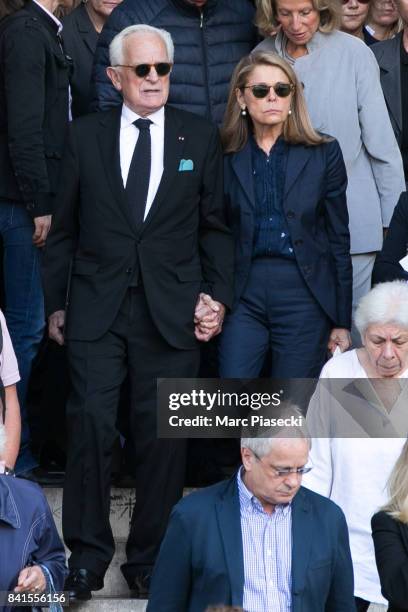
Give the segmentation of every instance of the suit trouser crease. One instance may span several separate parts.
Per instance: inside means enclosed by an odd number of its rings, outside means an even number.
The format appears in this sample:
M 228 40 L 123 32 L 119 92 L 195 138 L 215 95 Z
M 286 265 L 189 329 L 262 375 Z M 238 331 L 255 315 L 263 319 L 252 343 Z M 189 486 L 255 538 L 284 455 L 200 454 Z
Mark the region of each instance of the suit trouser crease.
M 68 351 L 73 389 L 67 408 L 69 445 L 63 507 L 63 529 L 65 541 L 72 552 L 69 564 L 71 568 L 85 568 L 103 576 L 114 554 L 114 541 L 109 522 L 110 498 L 110 476 L 112 448 L 117 435 L 116 424 L 120 387 L 128 372 L 130 383 L 130 433 L 134 450 L 134 471 L 136 482 L 136 503 L 132 514 L 130 532 L 126 548 L 128 562 L 121 568 L 128 582 L 140 571 L 152 567 L 165 531 L 170 510 L 182 495 L 185 472 L 185 442 L 181 440 L 156 440 L 156 379 L 162 377 L 196 377 L 200 358 L 198 349 L 182 351 L 169 346 L 158 332 L 150 316 L 143 288 L 129 288 L 117 317 L 108 332 L 94 342 L 68 341 Z

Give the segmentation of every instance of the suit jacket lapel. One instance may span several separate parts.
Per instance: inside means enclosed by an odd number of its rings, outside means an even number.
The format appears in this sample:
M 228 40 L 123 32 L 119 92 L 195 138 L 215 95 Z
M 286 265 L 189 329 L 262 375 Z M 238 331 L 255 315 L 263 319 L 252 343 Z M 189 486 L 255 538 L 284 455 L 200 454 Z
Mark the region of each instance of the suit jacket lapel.
M 149 226 L 163 201 L 168 196 L 171 184 L 177 175 L 180 162 L 183 156 L 184 147 L 185 141 L 188 137 L 183 128 L 183 124 L 178 113 L 170 107 L 165 107 L 165 114 L 164 137 L 164 149 L 163 172 L 159 187 L 151 207 L 142 227 L 142 233 Z
M 301 611 L 299 594 L 304 590 L 307 567 L 308 567 L 311 550 L 311 533 L 312 535 L 311 523 L 312 517 L 309 503 L 305 496 L 303 489 L 301 488 L 295 497 L 292 503 L 292 611 L 297 612 Z
M 304 167 L 308 161 L 311 154 L 310 149 L 302 145 L 293 145 L 288 147 L 288 155 L 287 160 L 285 181 L 284 190 L 284 202 L 290 190 L 293 186 Z
M 382 73 L 382 79 L 384 95 L 390 112 L 393 116 L 396 123 L 402 132 L 402 117 L 401 94 L 400 55 L 401 33 L 394 38 L 391 43 L 386 45 L 383 51 L 383 55 L 379 59 L 379 63 Z
M 234 171 L 247 197 L 249 203 L 253 210 L 255 206 L 255 197 L 253 179 L 252 157 L 251 146 L 250 142 L 248 141 L 242 150 L 232 155 L 231 164 Z
M 81 8 L 76 13 L 76 21 L 79 34 L 87 47 L 93 56 L 95 53 L 98 37 L 98 35 L 89 17 L 84 4 L 79 7 Z
M 125 194 L 121 172 L 120 161 L 120 153 L 119 144 L 121 114 L 122 105 L 114 109 L 108 114 L 101 114 L 100 122 L 101 128 L 98 133 L 98 141 L 105 170 L 105 175 L 109 184 L 112 194 L 116 198 L 124 213 L 130 226 L 136 233 L 137 229 Z
M 216 511 L 220 533 L 224 549 L 225 558 L 230 580 L 232 605 L 242 606 L 243 600 L 244 574 L 243 551 L 241 529 L 240 509 L 236 477 L 235 475 L 231 480 L 228 488 L 223 497 L 216 502 Z

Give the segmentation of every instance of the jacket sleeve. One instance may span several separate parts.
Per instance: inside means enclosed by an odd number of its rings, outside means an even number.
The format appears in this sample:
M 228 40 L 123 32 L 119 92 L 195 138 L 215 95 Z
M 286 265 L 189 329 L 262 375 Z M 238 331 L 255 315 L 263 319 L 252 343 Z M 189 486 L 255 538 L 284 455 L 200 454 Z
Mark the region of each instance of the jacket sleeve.
M 138 23 L 136 15 L 132 20 L 132 16 L 128 15 L 122 7 L 118 6 L 110 15 L 99 37 L 94 57 L 91 86 L 91 104 L 90 108 L 91 112 L 104 111 L 116 106 L 122 103 L 122 97 L 118 91 L 114 88 L 106 72 L 106 68 L 110 65 L 109 54 L 109 46 L 112 40 L 120 31 L 129 26 Z
M 372 275 L 373 284 L 400 279 L 401 280 L 408 280 L 408 274 L 398 262 L 407 255 L 408 245 L 408 193 L 403 193 L 394 211 L 391 221 L 390 226 L 381 251 L 377 255 Z
M 52 213 L 52 204 L 51 191 L 46 162 L 43 129 L 45 106 L 46 56 L 46 43 L 44 35 L 36 24 L 32 24 L 20 19 L 18 23 L 11 26 L 4 34 L 4 78 L 7 107 L 7 123 L 9 152 L 14 172 L 20 192 L 30 214 L 34 217 Z
M 371 165 L 380 199 L 383 227 L 388 227 L 395 207 L 400 195 L 405 189 L 405 182 L 401 154 L 390 121 L 380 82 L 379 69 L 376 59 L 371 50 L 362 45 L 361 52 L 356 56 L 357 66 L 357 100 L 359 112 L 359 119 L 362 135 L 362 141 L 370 157 Z
M 337 316 L 336 327 L 351 329 L 352 295 L 352 266 L 350 252 L 350 244 L 349 221 L 346 198 L 347 178 L 345 165 L 339 144 L 335 140 L 327 144 L 327 158 L 325 206 L 325 215 L 326 227 L 331 253 L 336 269 L 336 278 Z
M 349 542 L 349 537 L 347 524 L 343 512 L 338 508 L 336 508 L 339 515 L 337 519 L 337 551 L 332 574 L 331 585 L 325 607 L 325 612 L 356 612 L 354 596 L 354 585 L 353 568 Z
M 75 144 L 74 124 L 71 124 L 68 140 L 62 162 L 62 167 L 59 191 L 56 198 L 57 204 L 50 231 L 44 251 L 44 257 L 42 269 L 46 311 L 47 316 L 58 310 L 64 310 L 68 299 L 67 292 L 69 281 L 69 274 L 72 257 L 76 247 L 78 232 L 78 225 L 77 220 L 79 200 L 79 175 L 78 162 Z
M 199 246 L 204 283 L 202 290 L 207 292 L 216 300 L 231 308 L 233 300 L 234 251 L 232 234 L 226 223 L 225 204 L 223 192 L 223 161 L 220 141 L 217 127 L 213 126 L 204 164 L 200 204 Z
M 380 578 L 382 594 L 393 606 L 406 610 L 408 599 L 408 552 L 404 546 L 402 539 L 398 523 L 384 512 L 380 512 L 372 517 L 372 533 L 374 542 L 376 562 Z M 408 529 L 404 524 L 403 529 Z
M 160 549 L 153 573 L 148 604 L 146 612 L 178 612 L 188 609 L 188 600 L 191 587 L 191 546 L 188 525 L 184 524 L 182 517 L 177 507 L 173 511 L 169 521 L 168 528 Z
M 31 561 L 36 564 L 45 566 L 51 574 L 55 591 L 63 591 L 65 577 L 67 573 L 65 559 L 65 552 L 64 547 L 59 536 L 48 504 L 44 497 L 44 511 L 37 524 L 37 530 L 36 537 L 38 545 L 36 551 L 33 555 Z

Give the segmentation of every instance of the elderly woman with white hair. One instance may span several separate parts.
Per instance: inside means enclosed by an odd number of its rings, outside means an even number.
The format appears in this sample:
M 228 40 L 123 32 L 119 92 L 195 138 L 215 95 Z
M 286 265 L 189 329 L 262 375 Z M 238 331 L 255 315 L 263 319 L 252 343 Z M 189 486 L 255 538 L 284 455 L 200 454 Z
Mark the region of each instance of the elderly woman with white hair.
M 385 484 L 402 448 L 407 431 L 407 385 L 395 379 L 408 379 L 408 286 L 406 282 L 394 281 L 378 285 L 360 300 L 356 313 L 355 322 L 363 340 L 363 347 L 333 357 L 323 368 L 320 381 L 310 404 L 307 415 L 308 426 L 314 439 L 311 454 L 314 470 L 304 478 L 304 485 L 332 499 L 343 509 L 348 523 L 355 578 L 356 610 L 366 612 L 370 603 L 385 604 L 376 567 L 370 525 L 371 516 L 386 502 Z M 343 379 L 329 381 L 321 379 Z
M 55 602 L 55 591 L 62 591 L 66 572 L 64 547 L 58 535 L 52 515 L 42 490 L 35 483 L 14 477 L 5 471 L 4 453 L 6 448 L 6 436 L 4 424 L 0 423 L 0 545 L 2 563 L 0 565 L 0 592 L 19 593 L 20 599 L 14 600 L 13 611 L 18 602 L 32 602 L 34 611 L 36 602 L 41 605 L 40 594 L 49 599 L 43 603 Z M 4 612 L 11 610 L 6 602 L 0 601 L 0 609 Z M 50 607 L 51 612 L 63 610 L 58 603 L 53 603 Z

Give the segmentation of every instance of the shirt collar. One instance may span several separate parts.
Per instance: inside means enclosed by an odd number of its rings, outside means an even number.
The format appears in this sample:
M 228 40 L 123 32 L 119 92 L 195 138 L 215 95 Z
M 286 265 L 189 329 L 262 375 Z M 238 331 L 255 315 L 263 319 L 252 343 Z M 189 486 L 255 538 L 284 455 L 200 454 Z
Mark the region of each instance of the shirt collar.
M 239 496 L 240 506 L 241 510 L 243 509 L 247 510 L 264 512 L 262 505 L 256 496 L 248 489 L 243 480 L 244 468 L 242 465 L 237 474 L 237 480 Z M 286 504 L 279 504 L 275 506 L 275 511 L 284 515 L 285 516 L 291 509 L 291 502 Z
M 159 127 L 164 127 L 165 112 L 163 107 L 157 111 L 146 117 L 142 117 L 133 111 L 123 102 L 122 108 L 121 121 L 121 129 L 125 128 L 134 123 L 137 119 L 142 118 L 146 119 L 147 118 L 155 125 Z
M 35 0 L 32 1 L 41 9 L 55 22 L 58 27 L 58 34 L 62 31 L 63 27 L 62 22 L 52 13 L 42 5 L 39 1 Z

